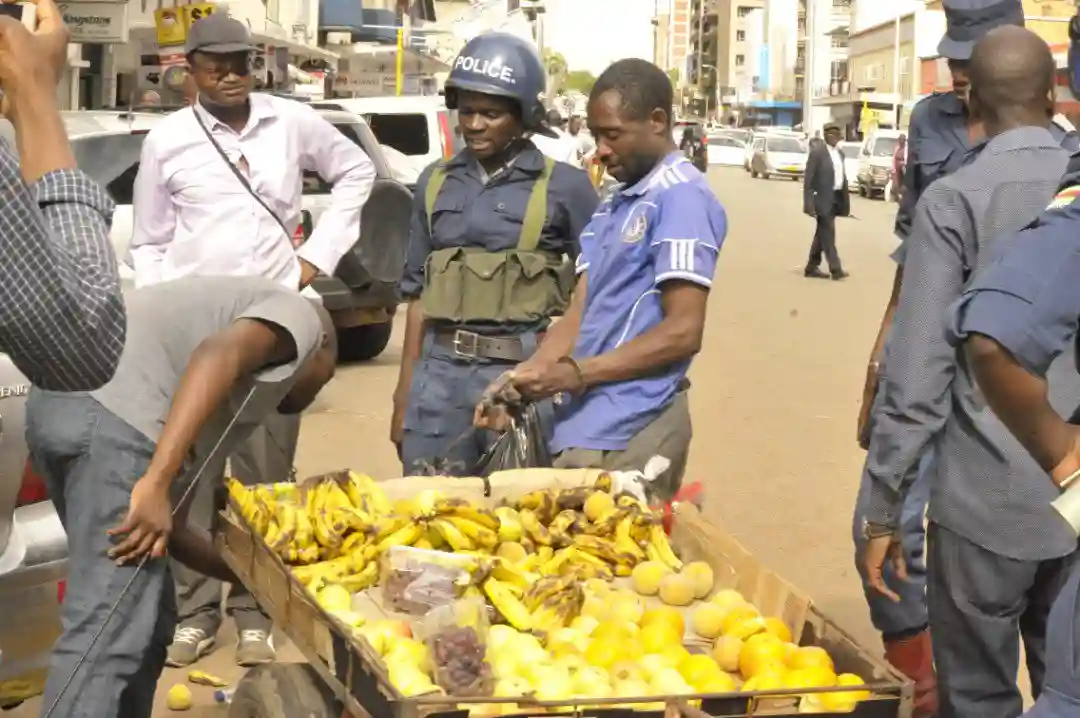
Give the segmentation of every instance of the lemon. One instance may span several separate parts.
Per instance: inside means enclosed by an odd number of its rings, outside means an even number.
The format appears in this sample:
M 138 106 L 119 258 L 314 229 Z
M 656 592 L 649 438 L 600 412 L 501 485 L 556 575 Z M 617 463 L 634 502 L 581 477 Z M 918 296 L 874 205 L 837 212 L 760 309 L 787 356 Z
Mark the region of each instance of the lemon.
M 176 711 L 186 711 L 191 709 L 193 705 L 193 698 L 190 690 L 185 684 L 176 684 L 169 689 L 166 699 L 166 705 L 169 710 Z

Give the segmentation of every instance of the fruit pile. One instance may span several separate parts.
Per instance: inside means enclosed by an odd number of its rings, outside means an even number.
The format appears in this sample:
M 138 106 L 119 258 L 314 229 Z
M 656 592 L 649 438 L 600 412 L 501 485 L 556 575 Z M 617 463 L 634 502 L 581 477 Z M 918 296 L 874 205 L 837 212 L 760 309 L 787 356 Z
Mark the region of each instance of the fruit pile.
M 492 509 L 426 489 L 411 499 L 391 502 L 373 479 L 350 471 L 300 488 L 288 484 L 248 488 L 231 481 L 228 488 L 241 512 L 325 610 L 363 637 L 385 664 L 391 682 L 405 697 L 440 692 L 457 697 L 486 696 L 551 701 L 608 699 L 786 689 L 800 701 L 799 712 L 849 712 L 869 694 L 863 690 L 800 695 L 805 689 L 863 685 L 859 676 L 838 673 L 823 648 L 796 646 L 790 629 L 780 618 L 764 616 L 735 590 L 717 590 L 711 565 L 697 561 L 684 564 L 671 548 L 659 515 L 630 495 L 612 495 L 610 479 L 602 475 L 596 486 L 575 489 L 535 491 Z M 416 641 L 409 623 L 397 620 L 367 621 L 353 609 L 353 594 L 381 583 L 383 606 L 418 616 L 446 605 L 474 602 L 490 615 L 482 620 L 443 627 Z M 516 712 L 516 702 L 486 705 L 485 711 Z

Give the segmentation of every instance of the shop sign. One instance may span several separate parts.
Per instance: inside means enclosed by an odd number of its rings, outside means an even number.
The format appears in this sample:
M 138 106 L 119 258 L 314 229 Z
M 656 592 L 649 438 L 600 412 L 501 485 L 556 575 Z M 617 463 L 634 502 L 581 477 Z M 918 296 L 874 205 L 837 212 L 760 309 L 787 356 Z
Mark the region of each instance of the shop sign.
M 155 26 L 158 46 L 182 45 L 186 40 L 186 25 L 181 8 L 161 8 L 155 11 Z
M 167 8 L 161 8 L 155 11 L 155 26 L 158 45 L 162 47 L 182 44 L 186 41 L 187 31 L 195 21 L 211 14 L 216 10 L 216 3 L 195 3 L 177 7 Z
M 70 34 L 70 41 L 74 43 L 101 44 L 126 43 L 129 37 L 128 30 L 127 5 L 95 2 L 60 3 L 58 7 Z

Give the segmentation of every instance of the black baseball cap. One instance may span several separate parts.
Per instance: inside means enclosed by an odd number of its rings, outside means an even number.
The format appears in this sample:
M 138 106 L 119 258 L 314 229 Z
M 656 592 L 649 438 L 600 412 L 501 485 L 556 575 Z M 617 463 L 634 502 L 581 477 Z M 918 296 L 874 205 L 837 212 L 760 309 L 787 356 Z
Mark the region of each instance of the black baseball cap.
M 222 12 L 215 12 L 194 22 L 189 30 L 185 47 L 185 55 L 196 51 L 210 54 L 224 54 L 256 51 L 250 32 L 244 24 Z
M 840 126 L 836 123 L 832 122 L 829 122 L 824 125 L 823 129 L 823 133 L 834 132 L 840 132 L 841 130 Z

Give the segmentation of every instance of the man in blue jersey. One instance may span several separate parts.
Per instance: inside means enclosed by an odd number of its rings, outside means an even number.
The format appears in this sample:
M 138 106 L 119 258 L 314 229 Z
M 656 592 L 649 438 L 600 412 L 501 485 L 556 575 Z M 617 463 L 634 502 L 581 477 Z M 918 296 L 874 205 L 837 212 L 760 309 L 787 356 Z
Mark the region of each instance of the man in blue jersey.
M 596 156 L 620 184 L 602 203 L 581 236 L 574 299 L 562 320 L 554 324 L 533 357 L 502 377 L 487 395 L 505 395 L 504 384 L 532 401 L 558 395 L 557 420 L 551 444 L 557 468 L 596 467 L 612 470 L 644 470 L 651 461 L 654 492 L 669 499 L 680 485 L 685 468 L 691 434 L 686 375 L 691 359 L 701 348 L 708 295 L 727 226 L 726 214 L 703 176 L 678 150 L 671 135 L 673 89 L 667 76 L 657 66 L 639 59 L 625 59 L 612 64 L 593 85 L 588 106 L 588 126 L 597 143 Z M 476 413 L 482 425 L 488 415 L 483 404 Z

